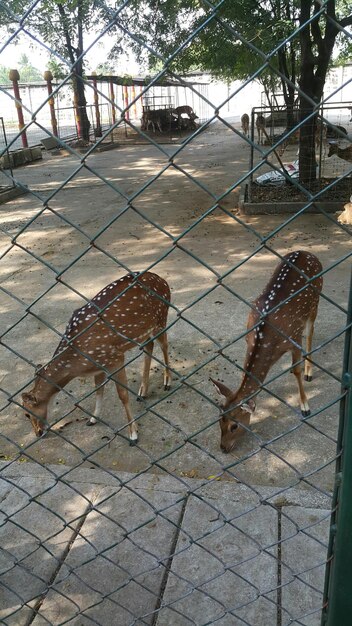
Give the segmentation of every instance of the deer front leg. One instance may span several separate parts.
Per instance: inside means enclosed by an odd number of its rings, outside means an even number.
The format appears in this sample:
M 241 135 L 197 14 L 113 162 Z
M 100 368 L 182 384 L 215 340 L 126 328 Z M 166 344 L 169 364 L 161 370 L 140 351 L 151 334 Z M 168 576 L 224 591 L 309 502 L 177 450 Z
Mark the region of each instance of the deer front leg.
M 144 360 L 142 376 L 142 381 L 139 390 L 137 400 L 139 401 L 147 396 L 148 389 L 149 383 L 150 371 L 152 355 L 153 354 L 154 342 L 150 341 L 144 348 Z
M 113 374 L 112 378 L 114 379 L 118 395 L 124 407 L 128 423 L 128 428 L 130 443 L 130 445 L 134 445 L 138 440 L 138 428 L 136 423 L 133 419 L 129 403 L 128 382 L 124 364 L 124 358 L 125 357 L 121 356 L 116 363 L 116 366 L 119 370 Z
M 299 392 L 301 413 L 303 417 L 308 417 L 310 414 L 310 410 L 308 402 L 304 389 L 302 377 L 302 367 L 300 362 L 302 358 L 301 351 L 297 348 L 292 349 L 292 365 L 293 363 L 292 371 L 296 378 L 298 386 Z
M 87 423 L 88 426 L 94 425 L 97 420 L 95 419 L 100 417 L 102 408 L 104 391 L 104 387 L 103 383 L 104 383 L 106 379 L 106 375 L 103 371 L 94 376 L 94 381 L 96 389 L 96 395 L 95 393 L 96 402 L 94 412 L 94 417 L 92 416 Z

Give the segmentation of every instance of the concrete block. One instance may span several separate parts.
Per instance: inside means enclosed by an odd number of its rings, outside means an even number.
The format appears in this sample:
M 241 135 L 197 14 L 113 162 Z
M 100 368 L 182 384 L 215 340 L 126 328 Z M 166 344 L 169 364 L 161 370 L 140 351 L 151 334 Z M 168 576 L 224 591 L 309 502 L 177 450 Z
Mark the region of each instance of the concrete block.
M 1 158 L 0 162 L 1 166 L 1 168 L 5 169 L 9 169 L 13 167 L 14 165 L 14 161 L 12 153 L 7 153 L 9 154 L 4 154 Z
M 41 143 L 47 151 L 48 150 L 54 149 L 60 147 L 60 145 L 55 137 L 50 137 L 51 136 L 41 139 Z
M 289 624 L 295 626 L 320 626 L 325 570 L 330 522 L 330 510 L 305 509 L 298 507 L 283 507 L 282 514 L 281 574 L 282 590 L 282 624 Z
M 95 491 L 93 487 L 59 484 L 53 479 L 34 479 L 30 477 L 1 481 L 5 494 L 1 501 L 1 507 L 3 518 L 0 530 L 0 622 L 9 626 L 24 626 L 33 613 L 32 609 L 47 590 L 48 583 L 60 565 L 68 545 L 75 535 L 75 531 L 88 506 L 88 501 L 94 501 Z
M 31 160 L 33 161 L 42 159 L 42 151 L 41 147 L 37 146 L 30 148 L 31 156 Z
M 179 495 L 148 490 L 133 491 L 127 488 L 115 490 L 110 487 L 100 494 L 100 501 L 95 504 L 94 509 L 87 517 L 70 551 L 32 625 L 38 626 L 66 622 L 78 626 L 95 623 L 118 626 L 126 626 L 132 623 L 151 624 L 162 585 L 163 579 L 176 532 L 182 504 Z
M 230 498 L 213 500 L 191 496 L 187 504 L 180 535 L 178 539 L 157 621 L 157 626 L 185 626 L 191 624 L 208 624 L 215 623 L 224 626 L 243 626 L 244 623 L 265 626 L 276 624 L 276 600 L 277 570 L 276 547 L 265 549 L 276 543 L 278 526 L 276 511 L 267 506 L 254 507 L 249 504 L 234 502 Z
M 23 165 L 28 162 L 28 154 L 27 156 L 24 150 L 19 150 L 14 152 L 13 153 L 13 157 L 14 167 L 17 167 Z

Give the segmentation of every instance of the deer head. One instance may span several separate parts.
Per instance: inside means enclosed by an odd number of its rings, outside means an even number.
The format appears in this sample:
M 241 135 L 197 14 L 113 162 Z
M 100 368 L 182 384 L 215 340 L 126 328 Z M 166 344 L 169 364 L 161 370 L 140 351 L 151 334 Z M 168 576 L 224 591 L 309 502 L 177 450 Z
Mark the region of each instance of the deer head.
M 229 453 L 233 450 L 237 442 L 246 431 L 249 425 L 251 416 L 255 410 L 255 401 L 251 399 L 242 402 L 239 396 L 239 392 L 235 392 L 231 390 L 219 381 L 211 379 L 219 394 L 224 397 L 224 402 L 220 405 L 221 415 L 220 419 L 221 437 L 221 441 L 220 446 L 223 452 Z
M 41 437 L 45 429 L 47 418 L 47 402 L 39 403 L 35 394 L 34 391 L 30 391 L 30 392 L 22 394 L 22 405 L 24 410 L 24 414 L 27 419 L 30 419 L 33 429 L 37 437 Z

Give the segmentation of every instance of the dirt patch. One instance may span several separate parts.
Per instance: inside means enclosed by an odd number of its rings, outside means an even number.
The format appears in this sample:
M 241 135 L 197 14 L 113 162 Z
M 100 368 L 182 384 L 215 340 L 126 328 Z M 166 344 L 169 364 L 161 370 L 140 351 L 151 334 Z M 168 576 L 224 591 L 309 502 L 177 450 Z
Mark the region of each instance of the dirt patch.
M 297 202 L 307 200 L 307 195 L 297 188 L 295 184 L 285 184 L 279 187 L 263 187 L 253 182 L 251 189 L 251 203 L 260 202 Z M 336 201 L 347 202 L 352 194 L 352 179 L 348 178 L 338 181 L 334 178 L 326 178 L 305 185 L 306 190 L 314 195 L 323 190 L 323 195 L 321 199 L 325 201 Z M 331 183 L 335 183 L 331 189 L 326 189 Z

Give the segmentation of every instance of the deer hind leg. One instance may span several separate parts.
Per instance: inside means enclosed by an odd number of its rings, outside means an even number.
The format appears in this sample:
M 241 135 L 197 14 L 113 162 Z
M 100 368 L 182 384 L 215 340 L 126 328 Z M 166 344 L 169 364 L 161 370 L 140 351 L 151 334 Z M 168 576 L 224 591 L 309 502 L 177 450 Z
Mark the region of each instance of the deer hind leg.
M 95 407 L 94 412 L 94 417 L 92 416 L 87 423 L 88 426 L 94 425 L 98 421 L 95 419 L 100 417 L 102 408 L 104 391 L 104 387 L 103 383 L 106 381 L 106 376 L 105 372 L 101 372 L 94 376 L 94 381 L 96 389 L 95 399 L 96 399 Z
M 164 390 L 166 391 L 170 390 L 171 382 L 171 376 L 169 367 L 170 365 L 169 361 L 168 346 L 167 332 L 165 330 L 157 339 L 157 340 L 162 350 L 164 361 L 164 365 L 165 365 L 164 369 L 163 378 Z
M 292 348 L 292 365 L 293 363 L 292 371 L 296 378 L 298 386 L 299 392 L 301 413 L 304 418 L 310 415 L 310 410 L 307 397 L 305 393 L 304 388 L 302 377 L 302 366 L 300 362 L 302 358 L 302 351 L 298 348 Z
M 306 326 L 306 352 L 310 355 L 312 348 L 312 343 L 314 332 L 314 324 L 317 314 L 317 307 L 312 312 L 308 319 Z M 304 376 L 304 380 L 310 382 L 312 381 L 312 365 L 309 355 L 305 359 Z
M 134 445 L 138 439 L 138 428 L 136 423 L 133 419 L 129 403 L 128 382 L 124 364 L 124 358 L 122 355 L 116 362 L 116 366 L 119 370 L 113 374 L 112 377 L 115 383 L 117 392 L 120 400 L 124 407 L 128 423 L 128 430 L 130 442 L 130 445 Z
M 152 357 L 154 345 L 154 341 L 150 341 L 144 348 L 144 360 L 142 376 L 142 381 L 139 390 L 137 400 L 144 399 L 147 395 L 149 383 L 150 371 Z

